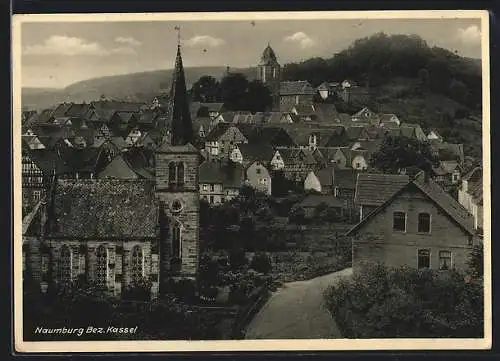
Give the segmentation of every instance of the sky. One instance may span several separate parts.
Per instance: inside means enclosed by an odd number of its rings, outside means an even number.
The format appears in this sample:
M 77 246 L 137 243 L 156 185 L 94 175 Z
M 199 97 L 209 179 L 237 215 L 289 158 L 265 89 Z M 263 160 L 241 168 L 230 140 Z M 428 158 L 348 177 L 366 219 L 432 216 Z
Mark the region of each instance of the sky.
M 183 59 L 185 67 L 205 66 L 242 67 L 255 66 L 268 42 L 273 47 L 281 64 L 299 61 L 314 57 L 328 57 L 348 47 L 354 40 L 380 32 L 388 34 L 415 34 L 421 36 L 431 46 L 435 45 L 452 50 L 463 56 L 481 58 L 481 28 L 480 19 L 435 19 L 337 19 L 303 20 L 196 21 L 84 22 L 23 22 L 21 28 L 21 75 L 23 87 L 47 87 L 62 88 L 75 82 L 96 77 L 173 68 L 178 34 L 174 27 L 180 26 Z

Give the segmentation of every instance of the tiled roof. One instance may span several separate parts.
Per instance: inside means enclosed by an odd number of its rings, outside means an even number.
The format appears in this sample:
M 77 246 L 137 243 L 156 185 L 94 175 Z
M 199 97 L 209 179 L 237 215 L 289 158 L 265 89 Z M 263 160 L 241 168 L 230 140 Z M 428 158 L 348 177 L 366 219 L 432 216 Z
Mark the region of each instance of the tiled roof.
M 239 188 L 244 180 L 244 172 L 243 168 L 240 164 L 232 162 L 206 161 L 200 165 L 199 172 L 199 183 L 218 184 L 223 184 L 224 187 L 233 188 Z
M 52 114 L 52 116 L 56 118 L 63 117 L 67 116 L 67 111 L 71 108 L 73 104 L 71 103 L 60 103 L 55 109 Z
M 102 179 L 104 180 L 81 180 L 75 181 L 59 180 L 55 188 L 53 198 L 53 214 L 49 215 L 52 224 L 50 233 L 50 237 L 62 237 L 75 239 L 88 238 L 97 239 L 111 237 L 117 237 L 121 239 L 136 238 L 156 238 L 158 210 L 158 206 L 154 190 L 154 182 L 149 181 Z
M 64 167 L 61 173 L 86 172 L 95 172 L 99 171 L 98 166 L 98 162 L 101 155 L 102 149 L 91 147 L 80 149 L 72 148 L 68 148 L 63 151 L 61 155 L 63 161 Z
M 125 179 L 135 179 L 139 178 L 138 176 L 127 163 L 121 155 L 117 155 L 97 176 L 97 178 L 104 179 L 104 178 Z
M 312 105 L 304 104 L 298 104 L 294 106 L 295 111 L 298 115 L 299 116 L 315 116 L 316 114 L 315 109 Z
M 299 163 L 311 166 L 317 164 L 317 162 L 313 155 L 311 151 L 307 149 L 293 148 L 277 148 L 285 163 L 285 166 L 299 162 Z
M 350 189 L 354 190 L 356 187 L 356 182 L 358 173 L 355 169 L 345 168 L 341 169 L 336 167 L 333 172 L 334 178 L 334 185 L 339 188 Z
M 315 90 L 308 81 L 284 81 L 280 83 L 280 95 L 315 95 Z
M 314 105 L 316 117 L 319 122 L 326 123 L 335 123 L 338 116 L 338 112 L 333 104 L 323 103 L 316 103 Z
M 474 224 L 473 216 L 438 185 L 429 179 L 426 182 L 422 177 L 409 182 L 409 181 L 393 194 L 380 204 L 379 204 L 377 209 L 372 212 L 365 218 L 351 229 L 346 235 L 354 235 L 359 229 L 393 201 L 401 192 L 410 187 L 414 187 L 426 195 L 442 210 L 461 228 L 470 235 L 474 234 L 473 224 Z
M 235 123 L 252 123 L 253 119 L 252 113 L 248 111 L 246 112 L 236 112 L 233 118 L 232 122 Z
M 103 101 L 96 101 L 91 103 L 96 110 L 111 110 L 115 111 L 134 112 L 139 112 L 144 105 L 144 103 L 125 102 L 121 101 L 113 101 L 105 100 Z
M 44 109 L 39 115 L 36 123 L 46 123 L 50 121 L 53 119 L 53 115 L 54 109 Z
M 346 128 L 346 130 L 347 136 L 349 140 L 358 140 L 364 129 L 364 127 L 362 126 L 350 126 Z
M 474 234 L 473 227 L 473 218 L 463 206 L 461 205 L 438 185 L 430 179 L 427 181 L 416 179 L 413 183 L 436 203 L 443 210 L 465 230 L 471 234 Z
M 481 181 L 482 184 L 482 176 L 483 176 L 481 167 L 476 167 L 474 168 L 466 174 L 464 175 L 463 180 L 465 180 L 469 182 L 475 182 Z
M 254 142 L 256 143 L 239 144 L 238 148 L 242 154 L 243 160 L 246 164 L 247 161 L 259 160 L 263 162 L 269 162 L 272 158 L 274 154 L 274 150 L 272 146 L 268 143 L 264 142 L 258 142 L 260 143 Z
M 331 166 L 315 171 L 315 173 L 322 187 L 323 186 L 331 186 L 334 184 L 333 179 L 333 173 L 334 171 L 332 166 Z
M 221 136 L 232 126 L 230 123 L 218 123 L 208 134 L 205 139 L 207 141 L 218 141 Z
M 440 161 L 437 166 L 433 167 L 433 172 L 437 175 L 448 175 L 455 171 L 459 165 L 457 161 Z
M 391 174 L 383 174 L 359 173 L 357 178 L 355 196 L 355 203 L 359 205 L 380 206 L 409 182 L 409 178 L 407 175 Z
M 385 113 L 380 115 L 380 122 L 383 123 L 392 122 L 396 122 L 391 119 L 394 117 L 398 118 L 397 117 L 395 114 L 391 113 L 389 114 Z
M 154 124 L 155 121 L 158 116 L 158 113 L 150 110 L 142 112 L 141 113 L 138 118 L 138 122 L 139 124 L 150 125 Z
M 440 160 L 456 160 L 462 163 L 464 159 L 463 144 L 444 143 L 435 144 L 431 144 L 431 148 Z

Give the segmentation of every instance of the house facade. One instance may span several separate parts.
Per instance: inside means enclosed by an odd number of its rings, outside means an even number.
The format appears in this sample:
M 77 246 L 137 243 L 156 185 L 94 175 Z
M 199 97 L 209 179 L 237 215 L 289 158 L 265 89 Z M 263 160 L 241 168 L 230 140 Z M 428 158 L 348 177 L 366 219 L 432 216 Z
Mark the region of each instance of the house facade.
M 474 228 L 482 234 L 483 226 L 483 176 L 481 167 L 476 167 L 467 173 L 463 178 L 460 186 L 458 190 L 458 202 L 474 216 Z
M 271 176 L 269 171 L 265 165 L 260 161 L 254 161 L 246 168 L 245 175 L 245 182 L 252 187 L 268 195 L 271 195 Z
M 284 81 L 280 83 L 280 111 L 284 112 L 289 111 L 295 106 L 300 104 L 303 105 L 312 105 L 315 93 L 314 89 L 308 81 Z
M 436 184 L 432 180 L 417 179 L 410 181 L 349 231 L 347 235 L 353 238 L 353 268 L 355 273 L 367 263 L 383 263 L 392 267 L 406 266 L 418 269 L 429 269 L 446 271 L 452 269 L 465 270 L 474 241 L 473 230 L 473 219 L 455 200 L 450 197 Z

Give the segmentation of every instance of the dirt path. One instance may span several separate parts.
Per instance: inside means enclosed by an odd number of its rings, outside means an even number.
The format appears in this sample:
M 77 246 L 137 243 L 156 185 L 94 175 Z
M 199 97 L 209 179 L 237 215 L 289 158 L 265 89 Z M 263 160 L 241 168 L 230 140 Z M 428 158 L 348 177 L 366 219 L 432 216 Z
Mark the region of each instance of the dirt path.
M 317 339 L 338 338 L 342 337 L 331 316 L 323 304 L 323 291 L 342 277 L 349 277 L 352 273 L 352 268 L 344 270 L 309 280 L 287 283 L 281 288 L 275 292 L 247 328 L 245 339 Z

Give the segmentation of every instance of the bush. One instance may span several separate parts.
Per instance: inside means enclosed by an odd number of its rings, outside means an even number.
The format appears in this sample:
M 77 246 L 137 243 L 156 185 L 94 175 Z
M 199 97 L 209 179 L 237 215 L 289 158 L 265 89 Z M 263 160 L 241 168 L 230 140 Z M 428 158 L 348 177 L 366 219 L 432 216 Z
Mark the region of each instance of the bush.
M 407 268 L 392 269 L 379 265 L 370 265 L 363 269 L 350 280 L 344 280 L 329 288 L 325 294 L 326 305 L 334 316 L 337 324 L 347 338 L 446 337 L 457 337 L 464 338 L 483 337 L 483 285 L 481 281 L 475 280 L 468 281 L 462 274 L 452 271 L 445 273 L 433 271 L 423 271 Z
M 236 270 L 239 269 L 248 264 L 248 260 L 246 257 L 244 248 L 240 247 L 235 247 L 230 251 L 229 258 L 229 263 L 232 270 Z
M 258 252 L 253 258 L 250 267 L 256 271 L 259 272 L 266 274 L 270 272 L 272 268 L 271 260 L 267 254 L 262 252 Z

